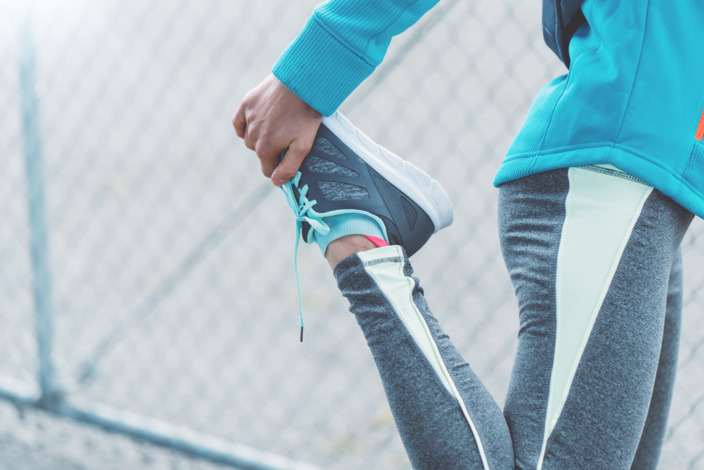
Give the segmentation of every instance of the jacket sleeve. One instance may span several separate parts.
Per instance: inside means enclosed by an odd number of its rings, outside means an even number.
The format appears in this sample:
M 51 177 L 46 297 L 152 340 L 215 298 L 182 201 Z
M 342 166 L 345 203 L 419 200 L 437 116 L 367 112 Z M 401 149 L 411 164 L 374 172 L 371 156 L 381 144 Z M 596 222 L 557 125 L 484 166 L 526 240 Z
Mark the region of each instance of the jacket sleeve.
M 368 77 L 382 61 L 390 44 L 392 37 L 404 31 L 418 20 L 440 0 L 329 0 L 316 8 L 302 31 L 283 53 L 273 67 L 273 74 L 295 94 L 323 115 L 330 116 L 361 82 Z

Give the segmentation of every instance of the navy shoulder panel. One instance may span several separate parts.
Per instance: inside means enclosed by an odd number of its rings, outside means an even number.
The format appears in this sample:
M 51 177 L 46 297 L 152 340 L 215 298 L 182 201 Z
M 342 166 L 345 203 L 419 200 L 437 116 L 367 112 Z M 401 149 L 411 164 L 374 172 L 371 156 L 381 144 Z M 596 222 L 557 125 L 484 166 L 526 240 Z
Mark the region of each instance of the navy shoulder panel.
M 543 0 L 542 20 L 543 26 L 543 35 L 546 43 L 555 54 L 569 67 L 570 61 L 568 47 L 570 39 L 578 27 L 584 19 L 580 8 L 583 0 Z

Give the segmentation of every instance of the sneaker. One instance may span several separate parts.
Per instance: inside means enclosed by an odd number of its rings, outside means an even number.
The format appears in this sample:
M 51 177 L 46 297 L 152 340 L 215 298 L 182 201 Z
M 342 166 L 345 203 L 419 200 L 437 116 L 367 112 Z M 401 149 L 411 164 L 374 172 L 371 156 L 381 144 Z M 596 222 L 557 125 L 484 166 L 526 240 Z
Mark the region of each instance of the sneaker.
M 328 244 L 335 239 L 352 234 L 366 235 L 379 246 L 375 240 L 379 238 L 391 245 L 400 245 L 409 257 L 417 252 L 435 232 L 450 225 L 453 220 L 453 210 L 448 196 L 440 184 L 418 168 L 378 145 L 352 125 L 342 114 L 337 113 L 323 119 L 312 149 L 303 161 L 297 176 L 281 187 L 297 220 L 294 266 L 297 283 L 302 342 L 303 322 L 297 266 L 297 251 L 300 237 L 308 243 L 318 243 L 324 255 Z
M 323 119 L 312 150 L 304 160 L 297 176 L 283 187 L 300 224 L 300 234 L 307 243 L 320 243 L 321 239 L 328 242 L 330 227 L 326 221 L 332 217 L 344 215 L 365 215 L 376 223 L 384 240 L 389 244 L 402 246 L 408 256 L 413 255 L 425 244 L 432 234 L 451 224 L 453 220 L 452 206 L 448 196 L 440 184 L 418 168 L 378 145 L 352 125 L 342 114 L 337 113 Z

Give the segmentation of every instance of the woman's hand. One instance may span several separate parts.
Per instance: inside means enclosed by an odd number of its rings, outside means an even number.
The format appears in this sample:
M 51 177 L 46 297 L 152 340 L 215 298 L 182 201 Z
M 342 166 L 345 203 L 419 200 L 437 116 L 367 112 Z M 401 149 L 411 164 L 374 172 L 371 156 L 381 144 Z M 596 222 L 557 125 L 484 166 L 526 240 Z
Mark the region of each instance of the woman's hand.
M 287 88 L 273 75 L 269 75 L 256 87 L 246 94 L 232 120 L 235 131 L 249 149 L 254 150 L 260 160 L 262 172 L 265 176 L 270 177 L 274 185 L 280 186 L 294 177 L 303 160 L 310 151 L 323 116 L 299 98 Z M 285 151 L 285 157 L 281 161 L 281 156 Z

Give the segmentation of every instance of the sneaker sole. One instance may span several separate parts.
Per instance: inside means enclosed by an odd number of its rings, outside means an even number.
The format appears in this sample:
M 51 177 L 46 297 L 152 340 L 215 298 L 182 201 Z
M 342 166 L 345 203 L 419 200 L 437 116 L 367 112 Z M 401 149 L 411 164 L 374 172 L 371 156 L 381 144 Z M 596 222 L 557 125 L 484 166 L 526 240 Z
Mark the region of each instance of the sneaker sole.
M 423 171 L 376 143 L 353 125 L 349 120 L 337 111 L 332 115 L 323 119 L 322 123 L 346 145 L 355 152 L 368 165 L 409 197 L 427 213 L 434 226 L 434 233 L 452 224 L 454 216 L 451 202 L 447 194 L 440 184 Z

